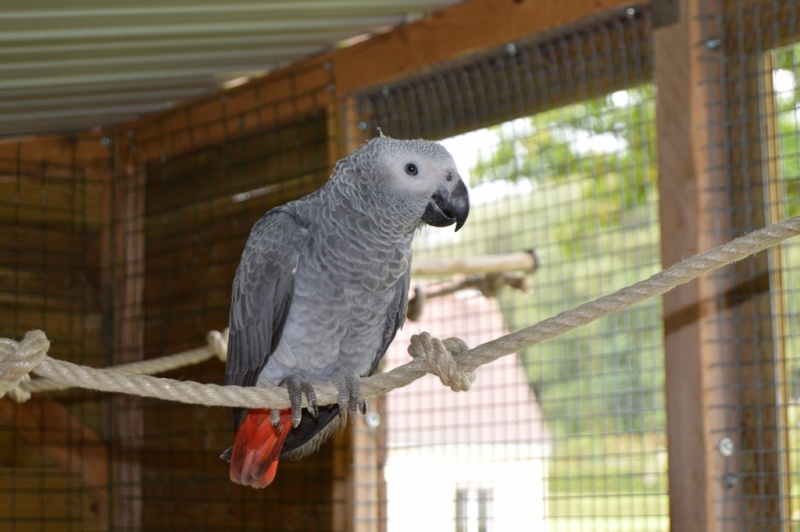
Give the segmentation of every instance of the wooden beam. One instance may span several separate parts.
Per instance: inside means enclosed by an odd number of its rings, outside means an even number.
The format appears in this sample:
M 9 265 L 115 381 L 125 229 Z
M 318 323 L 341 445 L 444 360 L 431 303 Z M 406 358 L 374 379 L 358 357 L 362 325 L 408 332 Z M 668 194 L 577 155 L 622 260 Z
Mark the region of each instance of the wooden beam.
M 672 530 L 716 530 L 722 516 L 727 530 L 746 530 L 746 523 L 759 522 L 759 530 L 782 530 L 791 517 L 786 432 L 784 349 L 781 318 L 783 305 L 780 274 L 781 252 L 778 248 L 753 256 L 710 278 L 704 278 L 664 295 L 668 446 L 670 454 L 670 511 Z M 778 153 L 771 63 L 764 47 L 781 43 L 778 32 L 744 30 L 766 22 L 763 15 L 727 1 L 682 0 L 680 23 L 655 31 L 662 242 L 662 259 L 665 265 L 777 220 Z M 714 50 L 697 44 L 718 36 L 722 45 Z M 722 12 L 736 13 L 737 26 Z M 721 452 L 719 446 L 723 440 L 729 443 L 728 451 Z
M 331 105 L 333 94 L 327 89 L 335 89 L 338 106 L 353 92 L 396 80 L 409 74 L 511 41 L 572 24 L 591 16 L 630 5 L 630 0 L 575 0 L 566 10 L 561 0 L 471 0 L 355 45 L 303 60 L 238 87 L 200 98 L 176 109 L 160 112 L 120 126 L 116 135 L 118 142 L 127 143 L 131 136 L 136 138 L 141 157 L 155 158 L 219 143 L 232 134 L 245 135 L 271 124 L 278 125 L 284 120 L 292 120 Z
M 719 63 L 704 60 L 704 48 L 697 46 L 703 36 L 702 19 L 719 9 L 717 0 L 679 0 L 680 21 L 654 31 L 657 130 L 662 262 L 665 267 L 712 247 L 717 214 L 714 210 L 714 193 L 726 185 L 724 174 L 710 170 L 723 168 L 720 83 L 715 82 L 721 75 Z M 707 276 L 672 290 L 663 296 L 665 331 L 665 382 L 669 463 L 670 521 L 672 531 L 716 531 L 717 503 L 727 495 L 723 477 L 729 465 L 716 448 L 725 433 L 716 430 L 725 426 L 724 410 L 709 407 L 725 403 L 728 377 L 725 373 L 725 355 L 720 344 L 709 340 L 729 336 L 725 331 L 718 302 L 724 289 Z
M 728 271 L 731 282 L 725 297 L 727 319 L 732 325 L 733 336 L 719 339 L 733 356 L 729 363 L 737 367 L 730 386 L 739 390 L 734 404 L 726 403 L 727 407 L 735 406 L 738 414 L 737 455 L 740 461 L 741 491 L 745 502 L 739 510 L 743 518 L 751 522 L 760 521 L 759 531 L 779 531 L 791 518 L 789 476 L 785 468 L 789 462 L 787 433 L 785 351 L 781 329 L 785 318 L 781 277 L 782 247 L 778 246 L 734 264 Z M 772 87 L 773 55 L 767 53 L 725 58 L 725 116 L 737 118 L 726 120 L 727 205 L 718 204 L 715 215 L 717 219 L 727 216 L 731 238 L 781 220 L 779 211 L 780 200 L 778 130 L 774 91 Z
M 100 437 L 73 416 L 65 406 L 58 402 L 47 399 L 34 399 L 24 404 L 15 404 L 8 400 L 0 400 L 0 418 L 13 426 L 17 433 L 31 444 L 40 448 L 43 455 L 50 461 L 66 471 L 79 477 L 96 502 L 95 530 L 108 530 L 108 491 L 109 486 L 108 471 L 108 446 Z
M 762 52 L 766 50 L 795 43 L 800 37 L 800 3 L 792 1 L 756 0 L 724 0 L 723 10 L 725 14 L 723 18 L 723 29 L 717 36 L 725 36 L 721 43 L 725 55 L 732 57 Z
M 603 16 L 593 17 L 580 26 L 580 30 L 554 31 L 518 42 L 513 51 L 495 49 L 478 55 L 466 63 L 457 62 L 439 67 L 435 71 L 357 93 L 364 123 L 373 132 L 378 127 L 391 136 L 410 138 L 444 138 L 555 109 L 571 104 L 605 96 L 614 91 L 628 89 L 650 82 L 652 77 L 651 25 L 648 18 L 636 10 L 633 14 L 617 11 Z M 491 94 L 482 95 L 483 87 L 491 87 Z M 460 92 L 473 93 L 472 97 L 458 97 Z M 430 116 L 434 109 L 439 118 L 431 121 Z
M 340 532 L 370 532 L 383 529 L 386 520 L 381 521 L 381 516 L 385 516 L 385 483 L 382 472 L 382 463 L 378 460 L 381 450 L 379 436 L 380 432 L 366 426 L 362 415 L 356 414 L 350 421 L 347 429 L 333 440 L 334 450 L 333 466 L 334 470 L 332 496 L 334 501 L 343 501 L 334 507 L 333 530 Z M 329 153 L 331 167 L 340 158 L 360 146 L 366 139 L 365 133 L 358 128 L 357 116 L 353 105 L 340 106 L 341 113 L 337 114 L 335 109 L 330 111 L 332 117 L 339 116 L 339 120 L 329 120 L 329 138 L 338 140 L 329 144 Z M 379 398 L 370 402 L 370 409 L 383 413 L 383 401 Z
M 365 422 L 364 416 L 357 414 L 350 424 L 349 466 L 347 471 L 348 521 L 345 529 L 349 532 L 374 532 L 386 529 L 386 484 L 383 472 L 385 460 L 385 426 L 369 427 Z M 358 119 L 355 106 L 351 103 L 342 107 L 342 129 L 338 132 L 343 141 L 337 159 L 351 152 L 368 140 L 368 133 L 358 128 Z M 385 419 L 385 400 L 382 396 L 369 401 L 368 407 L 371 412 L 375 412 Z
M 144 314 L 143 305 L 145 274 L 144 218 L 145 212 L 145 175 L 136 164 L 127 145 L 118 145 L 115 159 L 117 165 L 109 201 L 114 207 L 109 221 L 111 244 L 109 251 L 112 257 L 113 303 L 113 361 L 114 365 L 142 360 L 144 355 Z M 143 503 L 140 453 L 144 431 L 142 398 L 120 394 L 112 398 L 112 462 L 113 488 L 112 495 L 114 528 L 137 530 L 142 526 Z
M 333 64 L 339 96 L 345 95 L 367 87 L 390 82 L 434 65 L 450 61 L 512 41 L 572 24 L 607 10 L 619 9 L 632 4 L 626 0 L 578 0 L 570 2 L 568 9 L 562 0 L 472 0 L 454 6 L 413 23 L 397 27 L 391 31 L 354 46 L 348 47 L 323 57 L 323 61 L 329 61 Z
M 0 139 L 0 159 L 17 160 L 35 163 L 45 162 L 51 165 L 59 165 L 72 166 L 84 169 L 91 174 L 95 168 L 106 172 L 110 163 L 111 154 L 108 142 L 109 137 L 99 133 L 81 133 L 83 134 L 45 135 L 28 137 Z

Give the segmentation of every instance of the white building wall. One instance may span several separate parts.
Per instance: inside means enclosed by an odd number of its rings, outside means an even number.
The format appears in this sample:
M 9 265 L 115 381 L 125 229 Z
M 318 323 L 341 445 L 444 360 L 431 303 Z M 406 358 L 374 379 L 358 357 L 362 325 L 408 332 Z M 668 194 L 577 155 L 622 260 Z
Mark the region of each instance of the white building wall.
M 456 507 L 455 498 L 457 488 L 491 488 L 493 492 L 491 532 L 545 531 L 546 462 L 543 448 L 534 445 L 480 444 L 476 445 L 438 445 L 389 449 L 385 471 L 387 491 L 388 532 L 425 531 L 438 532 L 455 530 Z

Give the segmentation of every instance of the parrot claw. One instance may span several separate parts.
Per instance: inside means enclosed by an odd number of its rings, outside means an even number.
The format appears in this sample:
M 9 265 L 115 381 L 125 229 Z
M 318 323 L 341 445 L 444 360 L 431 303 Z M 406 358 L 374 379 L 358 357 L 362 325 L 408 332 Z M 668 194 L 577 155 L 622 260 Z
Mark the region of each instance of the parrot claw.
M 359 409 L 362 415 L 366 415 L 367 411 L 367 404 L 365 400 L 363 400 L 359 402 Z
M 274 428 L 278 428 L 280 421 L 280 410 L 274 409 L 273 408 L 270 412 L 270 420 L 273 427 Z
M 341 412 L 349 411 L 351 413 L 355 413 L 357 409 L 361 407 L 361 403 L 365 406 L 365 402 L 359 401 L 360 389 L 360 382 L 354 372 L 348 367 L 342 367 L 333 377 L 333 382 L 338 391 L 338 398 L 337 402 Z
M 302 401 L 304 395 L 308 404 L 309 411 L 314 418 L 318 417 L 319 411 L 317 403 L 316 393 L 313 387 L 309 382 L 297 375 L 291 375 L 283 380 L 280 385 L 286 387 L 288 391 L 290 400 L 292 416 L 292 423 L 295 428 L 299 425 L 302 417 Z M 274 416 L 272 417 L 273 425 L 277 426 Z M 274 414 L 278 410 L 272 410 Z

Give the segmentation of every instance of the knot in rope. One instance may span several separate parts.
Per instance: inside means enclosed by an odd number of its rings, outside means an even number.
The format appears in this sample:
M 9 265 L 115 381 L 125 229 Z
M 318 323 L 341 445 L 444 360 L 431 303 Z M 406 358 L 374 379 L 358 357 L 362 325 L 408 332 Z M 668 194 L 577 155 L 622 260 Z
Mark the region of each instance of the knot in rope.
M 28 331 L 20 343 L 10 339 L 0 338 L 0 398 L 7 394 L 17 402 L 23 402 L 30 399 L 30 393 L 17 386 L 22 381 L 29 378 L 29 373 L 39 366 L 47 353 L 50 343 L 45 334 L 41 330 Z
M 433 374 L 439 377 L 443 384 L 450 387 L 454 391 L 465 391 L 469 390 L 476 377 L 475 372 L 462 370 L 457 364 L 456 357 L 468 352 L 469 348 L 464 341 L 458 338 L 449 338 L 443 341 L 433 337 L 426 331 L 411 337 L 408 353 L 415 358 L 422 358 L 426 363 Z
M 206 338 L 209 347 L 221 362 L 226 363 L 227 358 L 228 346 L 229 328 L 225 328 L 221 333 L 219 331 L 213 330 L 208 333 Z

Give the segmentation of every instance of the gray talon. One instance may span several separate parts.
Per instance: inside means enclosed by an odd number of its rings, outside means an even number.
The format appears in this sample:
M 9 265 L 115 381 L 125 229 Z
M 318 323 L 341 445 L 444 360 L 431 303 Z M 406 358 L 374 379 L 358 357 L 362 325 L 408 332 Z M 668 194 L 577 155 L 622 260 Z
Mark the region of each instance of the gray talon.
M 363 400 L 359 402 L 359 409 L 362 415 L 366 415 L 367 411 L 367 404 L 365 400 Z
M 280 420 L 280 410 L 274 409 L 273 408 L 270 412 L 270 417 L 271 423 L 274 428 L 277 428 L 279 424 Z
M 333 382 L 338 391 L 338 397 L 337 402 L 341 412 L 348 411 L 353 414 L 360 405 L 359 399 L 360 389 L 360 384 L 358 378 L 352 370 L 348 367 L 342 367 L 333 377 Z
M 318 417 L 318 410 L 316 394 L 314 388 L 309 382 L 297 375 L 291 375 L 283 380 L 280 385 L 286 387 L 289 394 L 291 409 L 293 427 L 297 427 L 301 421 L 302 415 L 302 401 L 304 394 L 309 405 L 309 411 L 314 417 Z M 274 421 L 273 424 L 278 425 Z

